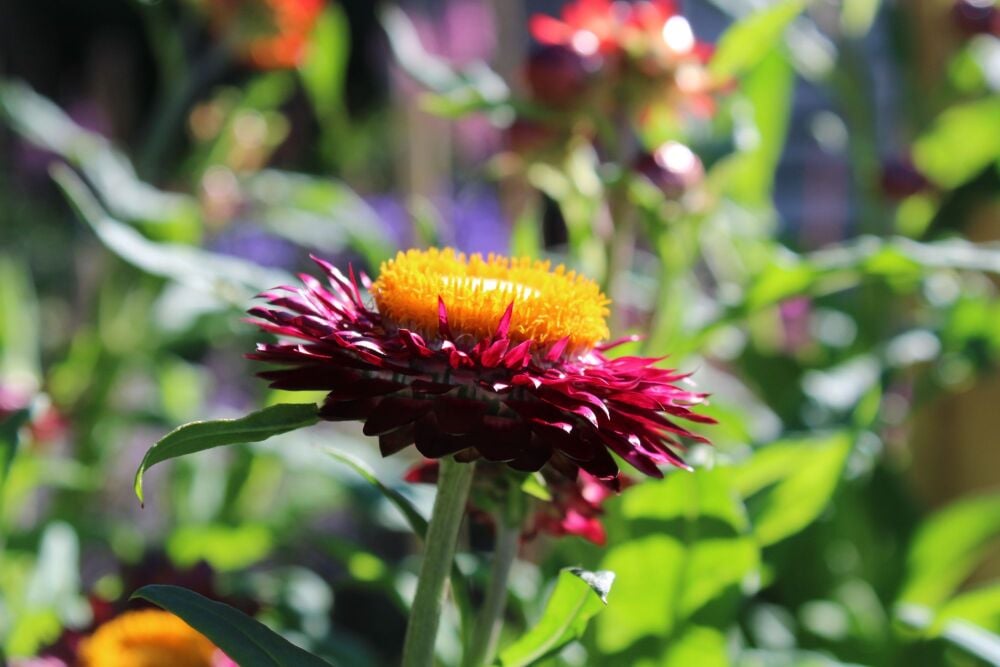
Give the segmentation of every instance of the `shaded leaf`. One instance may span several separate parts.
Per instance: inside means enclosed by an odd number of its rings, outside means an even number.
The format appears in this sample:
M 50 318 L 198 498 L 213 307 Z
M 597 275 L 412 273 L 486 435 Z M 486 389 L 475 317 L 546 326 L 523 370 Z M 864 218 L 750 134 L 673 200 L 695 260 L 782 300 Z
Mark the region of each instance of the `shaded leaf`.
M 500 663 L 505 667 L 520 667 L 534 664 L 551 655 L 582 635 L 590 619 L 604 608 L 606 596 L 614 579 L 614 573 L 606 571 L 591 572 L 575 568 L 561 570 L 555 588 L 541 617 L 531 630 L 501 652 Z
M 251 262 L 210 252 L 187 245 L 155 242 L 145 237 L 136 230 L 114 219 L 106 213 L 80 178 L 66 165 L 55 165 L 52 169 L 53 177 L 83 220 L 89 224 L 106 247 L 126 261 L 142 270 L 195 288 L 212 292 L 226 300 L 241 307 L 257 293 L 276 286 L 296 282 L 290 275 L 282 271 L 262 267 Z
M 191 422 L 168 433 L 148 450 L 136 473 L 134 488 L 139 500 L 143 501 L 143 475 L 150 467 L 160 462 L 220 446 L 263 441 L 273 436 L 313 425 L 319 420 L 316 405 L 311 404 L 278 404 L 236 419 Z
M 197 203 L 189 196 L 161 191 L 139 179 L 131 162 L 104 137 L 77 124 L 60 108 L 22 83 L 0 83 L 0 110 L 8 119 L 12 128 L 34 144 L 57 155 L 81 170 L 116 216 L 131 221 L 170 226 L 165 235 L 188 240 L 195 238 L 200 228 Z
M 132 595 L 133 599 L 144 599 L 178 616 L 209 639 L 239 665 L 258 667 L 330 667 L 327 662 L 294 645 L 267 627 L 240 611 L 180 587 L 163 585 L 151 585 L 141 588 Z

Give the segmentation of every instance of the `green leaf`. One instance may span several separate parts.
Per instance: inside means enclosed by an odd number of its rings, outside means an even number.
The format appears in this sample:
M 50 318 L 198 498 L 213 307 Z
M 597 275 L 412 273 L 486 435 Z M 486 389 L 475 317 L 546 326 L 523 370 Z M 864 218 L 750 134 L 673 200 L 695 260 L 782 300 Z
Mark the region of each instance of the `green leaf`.
M 1000 159 L 1000 97 L 992 96 L 984 99 L 954 106 L 943 112 L 936 120 L 930 129 L 913 143 L 913 158 L 916 165 L 927 177 L 942 188 L 953 189 L 968 181 L 981 171 Z
M 803 10 L 806 4 L 805 0 L 784 0 L 762 11 L 750 15 L 736 22 L 720 38 L 714 55 L 709 65 L 709 73 L 717 80 L 724 81 L 744 74 L 765 58 L 767 54 L 778 47 L 782 36 L 786 28 Z
M 147 273 L 163 277 L 194 288 L 212 292 L 229 302 L 243 307 L 246 301 L 262 291 L 279 285 L 293 283 L 294 279 L 284 271 L 266 268 L 238 258 L 221 255 L 186 245 L 169 243 L 158 243 L 145 237 L 135 229 L 116 220 L 107 214 L 81 179 L 70 168 L 63 165 L 54 165 L 52 175 L 82 219 L 88 223 L 106 247 L 126 261 Z
M 649 481 L 623 492 L 618 509 L 622 518 L 608 524 L 612 534 L 609 541 L 615 545 L 605 556 L 602 567 L 618 572 L 614 603 L 598 620 L 597 644 L 603 653 L 617 655 L 620 664 L 631 664 L 641 657 L 660 660 L 664 647 L 678 638 L 693 615 L 704 609 L 712 602 L 736 590 L 746 577 L 759 567 L 759 551 L 740 499 L 733 491 L 729 469 L 717 468 L 712 470 L 701 469 L 692 473 L 674 472 L 661 481 Z M 642 641 L 651 637 L 657 641 Z
M 994 583 L 964 593 L 953 598 L 940 608 L 931 631 L 938 632 L 946 623 L 957 619 L 969 622 L 995 633 L 1000 633 L 1000 583 Z
M 776 543 L 798 532 L 814 521 L 827 506 L 837 486 L 851 449 L 852 441 L 847 433 L 836 433 L 825 437 L 783 441 L 759 449 L 746 462 L 734 468 L 734 486 L 743 496 L 754 496 L 749 504 L 750 515 L 754 533 L 762 547 Z
M 844 0 L 841 12 L 841 29 L 846 37 L 857 39 L 865 36 L 871 28 L 877 16 L 881 0 Z
M 747 74 L 742 86 L 749 106 L 737 106 L 734 115 L 742 136 L 754 138 L 740 142 L 741 151 L 722 161 L 719 167 L 712 169 L 712 179 L 718 181 L 721 188 L 736 200 L 758 207 L 770 206 L 775 171 L 786 139 L 794 79 L 794 73 L 788 58 L 781 52 L 775 49 Z
M 209 599 L 194 592 L 176 586 L 150 585 L 141 588 L 132 595 L 133 599 L 144 599 L 178 616 L 210 640 L 239 665 L 257 667 L 330 667 L 329 663 L 294 645 L 264 625 L 243 613 L 227 605 Z
M 156 463 L 220 446 L 263 441 L 273 436 L 310 426 L 318 422 L 318 412 L 316 406 L 311 404 L 278 404 L 236 419 L 191 422 L 168 433 L 148 450 L 135 476 L 135 494 L 143 501 L 142 482 L 144 473 Z
M 731 663 L 728 652 L 726 635 L 720 629 L 708 626 L 691 624 L 687 626 L 671 640 L 667 646 L 663 661 L 656 663 L 665 667 L 690 667 L 694 665 L 701 667 L 729 667 Z
M 60 156 L 83 172 L 116 217 L 134 222 L 149 223 L 156 226 L 156 232 L 164 238 L 189 241 L 197 239 L 201 228 L 197 203 L 192 197 L 159 190 L 139 179 L 131 162 L 103 136 L 80 126 L 57 106 L 22 83 L 0 83 L 0 114 L 4 115 L 13 129 L 34 144 Z
M 505 667 L 519 667 L 535 664 L 545 658 L 554 654 L 572 641 L 581 637 L 590 619 L 604 608 L 606 596 L 614 579 L 614 573 L 607 571 L 590 572 L 574 568 L 561 570 L 555 588 L 541 617 L 533 628 L 500 653 L 500 663 Z
M 910 546 L 906 562 L 906 579 L 899 599 L 902 603 L 927 605 L 935 608 L 949 598 L 980 563 L 1000 535 L 1000 493 L 996 493 L 957 501 L 929 517 L 920 527 Z
M 391 504 L 397 508 L 404 517 L 413 532 L 422 538 L 426 535 L 428 524 L 427 520 L 423 517 L 409 499 L 404 496 L 398 491 L 387 486 L 379 480 L 372 469 L 362 461 L 351 455 L 331 447 L 325 450 L 327 454 L 350 467 L 362 477 L 386 498 Z
M 448 115 L 460 114 L 470 111 L 496 110 L 509 116 L 508 100 L 510 92 L 504 80 L 483 61 L 475 61 L 458 67 L 426 51 L 423 47 L 415 27 L 404 11 L 396 7 L 389 6 L 382 11 L 380 17 L 396 61 L 403 70 L 421 85 L 437 94 L 430 102 L 431 109 L 441 111 Z
M 350 28 L 344 11 L 337 5 L 328 5 L 317 21 L 310 37 L 305 57 L 299 68 L 299 72 L 306 90 L 320 120 L 337 112 L 341 107 L 343 88 L 350 49 Z

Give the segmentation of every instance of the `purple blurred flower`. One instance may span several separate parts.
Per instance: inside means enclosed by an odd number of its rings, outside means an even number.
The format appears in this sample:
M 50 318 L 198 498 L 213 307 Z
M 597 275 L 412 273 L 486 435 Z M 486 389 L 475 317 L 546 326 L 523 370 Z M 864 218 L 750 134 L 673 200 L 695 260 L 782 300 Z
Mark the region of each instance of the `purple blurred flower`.
M 301 253 L 293 243 L 251 225 L 243 224 L 234 224 L 226 229 L 210 242 L 209 249 L 215 252 L 245 259 L 264 267 L 285 268 L 293 266 Z

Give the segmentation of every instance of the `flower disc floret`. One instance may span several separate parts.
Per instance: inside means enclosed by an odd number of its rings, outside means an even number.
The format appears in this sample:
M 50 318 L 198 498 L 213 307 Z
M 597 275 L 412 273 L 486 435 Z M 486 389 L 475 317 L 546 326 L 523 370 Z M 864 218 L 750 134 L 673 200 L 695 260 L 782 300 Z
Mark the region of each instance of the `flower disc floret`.
M 512 303 L 516 304 L 510 322 L 508 337 L 512 343 L 531 341 L 541 349 L 567 338 L 569 351 L 588 350 L 607 337 L 608 300 L 594 282 L 560 265 L 552 269 L 550 262 L 501 257 L 491 254 L 485 259 L 480 254 L 466 255 L 448 248 L 401 252 L 382 266 L 379 277 L 371 287 L 380 315 L 400 327 L 409 328 L 428 338 L 436 337 L 440 324 L 440 302 L 446 304 L 449 327 L 456 337 L 468 336 L 475 341 L 491 336 L 496 330 L 498 322 Z
M 677 386 L 687 376 L 655 365 L 660 358 L 628 357 L 608 358 L 604 353 L 617 343 L 601 343 L 607 303 L 593 283 L 561 268 L 549 271 L 547 264 L 496 257 L 469 257 L 447 250 L 403 253 L 384 265 L 376 283 L 349 271 L 347 276 L 327 262 L 314 258 L 330 279 L 327 285 L 303 273 L 303 287 L 285 286 L 261 295 L 269 302 L 250 311 L 259 327 L 281 337 L 280 342 L 260 344 L 250 358 L 282 367 L 261 373 L 275 389 L 327 391 L 319 416 L 332 421 L 362 421 L 364 434 L 378 437 L 382 454 L 388 456 L 413 444 L 426 458 L 454 457 L 502 462 L 519 471 L 536 471 L 548 464 L 574 480 L 581 469 L 614 488 L 620 476 L 613 452 L 647 475 L 662 476 L 659 464 L 684 465 L 679 454 L 683 438 L 704 441 L 677 421 L 713 422 L 693 410 L 706 395 Z M 370 306 L 361 288 L 368 288 L 378 307 Z

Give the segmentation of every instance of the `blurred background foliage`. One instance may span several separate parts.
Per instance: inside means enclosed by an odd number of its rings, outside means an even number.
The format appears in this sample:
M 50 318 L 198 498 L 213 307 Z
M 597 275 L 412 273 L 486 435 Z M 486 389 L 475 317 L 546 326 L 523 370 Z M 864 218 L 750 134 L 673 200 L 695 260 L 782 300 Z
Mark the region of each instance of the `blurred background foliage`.
M 600 280 L 615 298 L 614 332 L 643 334 L 622 353 L 666 354 L 712 396 L 712 445 L 688 452 L 694 470 L 636 484 L 605 504 L 606 547 L 572 537 L 528 541 L 515 565 L 504 644 L 509 645 L 537 621 L 562 566 L 610 569 L 618 575 L 607 603 L 583 634 L 545 665 L 1000 665 L 1000 448 L 1000 302 L 996 298 L 1000 268 L 1000 20 L 993 2 L 938 0 L 686 0 L 679 4 L 698 38 L 717 45 L 706 72 L 719 86 L 711 115 L 680 116 L 673 101 L 652 103 L 626 131 L 642 154 L 677 144 L 686 168 L 648 173 L 601 146 L 601 123 L 622 121 L 577 98 L 567 110 L 545 97 L 573 72 L 547 72 L 527 29 L 532 13 L 558 14 L 560 1 L 459 0 L 317 2 L 308 15 L 282 14 L 282 39 L 263 39 L 254 2 L 121 0 L 8 2 L 0 6 L 0 645 L 9 658 L 59 653 L 145 583 L 177 583 L 230 603 L 337 665 L 382 665 L 397 662 L 416 565 L 415 539 L 396 502 L 328 451 L 345 452 L 426 515 L 434 490 L 400 481 L 411 460 L 381 459 L 357 428 L 328 425 L 179 460 L 148 476 L 144 510 L 132 496 L 132 476 L 148 446 L 181 422 L 238 415 L 290 397 L 267 391 L 241 356 L 257 338 L 240 317 L 258 291 L 291 281 L 311 252 L 373 272 L 399 248 L 449 244 L 470 251 L 552 256 Z M 490 532 L 471 524 L 457 564 L 480 595 Z M 442 665 L 457 661 L 458 638 L 446 629 L 438 645 Z M 635 211 L 628 232 L 606 226 L 616 204 Z

